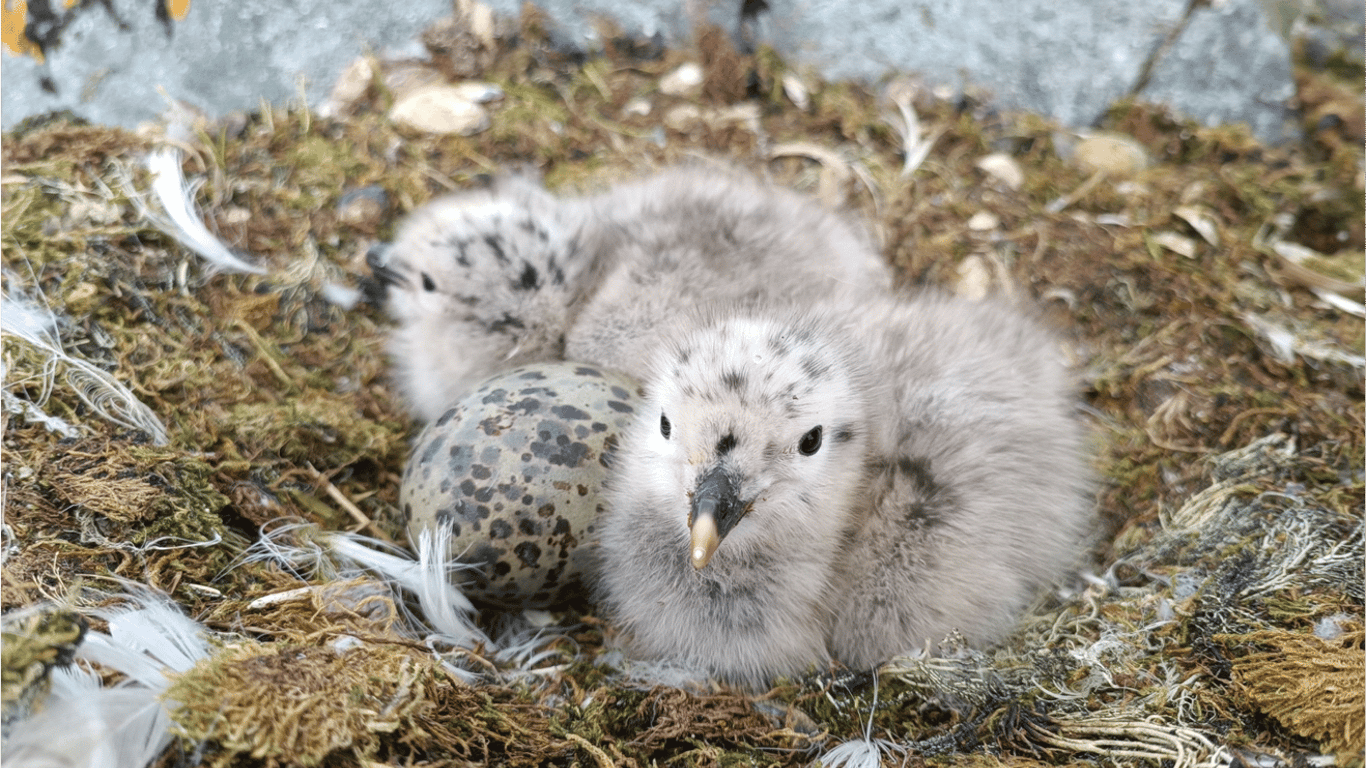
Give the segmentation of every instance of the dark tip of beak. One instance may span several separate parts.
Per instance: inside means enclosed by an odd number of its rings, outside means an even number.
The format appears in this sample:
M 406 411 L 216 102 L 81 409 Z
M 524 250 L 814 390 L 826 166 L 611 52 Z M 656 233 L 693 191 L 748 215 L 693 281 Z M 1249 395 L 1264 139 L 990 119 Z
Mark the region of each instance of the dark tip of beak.
M 701 569 L 706 566 L 722 540 L 747 513 L 749 505 L 738 498 L 733 477 L 725 468 L 718 464 L 701 477 L 694 492 L 688 522 L 691 534 L 691 560 L 695 568 Z

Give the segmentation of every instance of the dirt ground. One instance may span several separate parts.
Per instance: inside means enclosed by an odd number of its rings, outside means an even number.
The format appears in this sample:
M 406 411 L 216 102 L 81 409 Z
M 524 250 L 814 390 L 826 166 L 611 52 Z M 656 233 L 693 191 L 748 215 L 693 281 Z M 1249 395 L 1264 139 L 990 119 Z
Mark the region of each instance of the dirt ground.
M 906 79 L 874 88 L 820 81 L 763 51 L 742 55 L 714 30 L 687 50 L 657 50 L 612 38 L 603 56 L 581 59 L 554 51 L 533 16 L 494 42 L 445 24 L 428 35 L 430 61 L 380 64 L 329 120 L 300 108 L 263 108 L 197 127 L 179 146 L 210 229 L 265 268 L 265 274 L 215 274 L 144 215 L 145 155 L 160 139 L 54 116 L 28 122 L 3 138 L 3 278 L 7 298 L 52 311 L 48 348 L 7 328 L 4 340 L 3 611 L 49 606 L 4 625 L 4 701 L 7 721 L 32 703 L 84 633 L 106 628 L 88 610 L 117 600 L 125 579 L 164 593 L 213 633 L 215 653 L 172 683 L 177 738 L 160 766 L 793 765 L 850 760 L 854 746 L 889 765 L 1226 764 L 1332 755 L 1340 766 L 1363 762 L 1363 198 L 1362 69 L 1345 64 L 1299 71 L 1305 141 L 1284 147 L 1262 147 L 1236 127 L 1199 128 L 1143 104 L 1116 105 L 1090 140 L 1029 116 L 997 113 L 980 94 L 935 94 Z M 390 596 L 382 611 L 362 611 L 334 596 L 363 588 L 241 557 L 263 530 L 288 519 L 405 543 L 396 505 L 408 441 L 416 433 L 387 379 L 383 316 L 363 256 L 409 209 L 503 169 L 535 167 L 552 189 L 591 189 L 668 164 L 702 157 L 735 163 L 865 216 L 905 285 L 1013 293 L 1037 301 L 1066 336 L 1095 429 L 1100 527 L 1087 578 L 1040 600 L 1007 646 L 985 652 L 946 645 L 929 657 L 898 660 L 874 676 L 823 673 L 781 684 L 764 696 L 639 684 L 619 672 L 611 634 L 587 605 L 561 612 L 530 676 L 502 658 L 462 659 L 480 678 L 465 683 L 417 640 Z M 473 78 L 499 87 L 488 128 L 468 136 L 423 134 L 395 126 L 387 112 L 409 81 Z M 666 94 L 660 81 L 687 61 L 702 65 L 697 87 Z M 328 644 L 345 633 L 365 644 L 365 663 L 340 665 Z M 107 381 L 119 382 L 165 427 L 164 441 Z M 309 586 L 309 599 L 261 605 L 257 598 Z M 360 292 L 354 307 L 329 300 L 338 286 Z

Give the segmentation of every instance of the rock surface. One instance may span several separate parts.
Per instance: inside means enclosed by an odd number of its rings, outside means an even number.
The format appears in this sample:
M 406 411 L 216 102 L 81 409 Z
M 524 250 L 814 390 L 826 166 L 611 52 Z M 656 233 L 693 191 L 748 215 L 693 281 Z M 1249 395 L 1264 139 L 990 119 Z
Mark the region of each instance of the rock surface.
M 311 105 L 321 104 L 345 68 L 365 51 L 424 54 L 417 37 L 432 21 L 451 12 L 451 0 L 420 0 L 387 6 L 381 14 L 368 2 L 317 0 L 214 2 L 194 3 L 181 21 L 159 19 L 154 3 L 143 0 L 110 0 L 106 3 L 80 4 L 67 10 L 48 10 L 57 0 L 35 0 L 28 5 L 28 23 L 44 28 L 43 62 L 5 50 L 0 91 L 0 115 L 6 130 L 28 116 L 66 109 L 93 122 L 128 127 L 156 118 L 168 105 L 159 90 L 216 116 L 234 110 L 254 110 L 264 101 L 280 104 L 299 97 L 301 85 Z
M 931 83 L 956 89 L 968 84 L 991 92 L 1000 107 L 1041 113 L 1076 128 L 1092 124 L 1113 101 L 1130 95 L 1164 104 L 1205 123 L 1244 122 L 1263 140 L 1278 141 L 1295 135 L 1294 118 L 1286 103 L 1293 94 L 1286 15 L 1298 13 L 1288 0 L 1222 0 L 1192 8 L 1188 0 L 1121 1 L 983 0 L 875 0 L 851 4 L 817 0 L 717 1 L 700 5 L 672 0 L 540 0 L 554 35 L 565 44 L 589 49 L 601 46 L 600 18 L 610 18 L 623 33 L 675 44 L 688 40 L 693 19 L 706 19 L 750 42 L 771 44 L 794 64 L 811 66 L 824 77 L 874 81 L 891 71 L 917 72 Z M 319 105 L 347 64 L 366 51 L 423 54 L 417 35 L 451 10 L 449 1 L 426 0 L 394 6 L 377 15 L 368 3 L 296 0 L 285 5 L 257 0 L 228 4 L 195 4 L 179 22 L 158 18 L 151 3 L 112 0 L 106 4 L 85 4 L 56 13 L 39 1 L 29 4 L 30 33 L 42 39 L 45 61 L 8 54 L 3 69 L 3 125 L 8 129 L 27 116 L 65 108 L 96 122 L 129 126 L 157 116 L 165 107 L 159 88 L 214 115 L 296 97 L 302 87 L 312 105 Z M 517 18 L 522 0 L 489 0 L 498 16 Z

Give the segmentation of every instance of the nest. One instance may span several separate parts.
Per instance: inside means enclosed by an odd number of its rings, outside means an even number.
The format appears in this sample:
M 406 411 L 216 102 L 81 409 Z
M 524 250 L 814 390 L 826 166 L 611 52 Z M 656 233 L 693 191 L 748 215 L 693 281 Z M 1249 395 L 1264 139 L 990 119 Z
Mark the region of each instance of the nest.
M 1076 760 L 1192 766 L 1310 759 L 1360 765 L 1363 751 L 1363 329 L 1360 317 L 1362 154 L 1359 77 L 1301 72 L 1305 113 L 1318 116 L 1304 145 L 1267 149 L 1236 128 L 1198 128 L 1139 103 L 1115 106 L 1103 123 L 1146 159 L 1146 167 L 1088 167 L 1059 129 L 1031 116 L 999 114 L 970 92 L 945 101 L 905 80 L 874 90 L 793 71 L 769 51 L 742 53 L 711 31 L 692 50 L 660 51 L 607 35 L 607 51 L 586 60 L 557 52 L 532 14 L 495 36 L 434 34 L 430 61 L 367 63 L 369 75 L 323 118 L 297 106 L 202 123 L 180 146 L 210 228 L 264 273 L 216 274 L 157 227 L 146 208 L 148 138 L 59 116 L 30 121 L 5 137 L 3 150 L 4 346 L 4 725 L 42 713 L 75 670 L 100 674 L 108 691 L 155 690 L 171 723 L 158 765 L 557 765 L 1060 764 Z M 387 380 L 382 316 L 363 259 L 403 212 L 489 172 L 535 163 L 551 188 L 588 188 L 696 157 L 725 159 L 863 214 L 904 283 L 1029 296 L 1067 331 L 1097 431 L 1100 526 L 1086 579 L 1042 597 L 1002 648 L 971 650 L 952 639 L 863 676 L 823 670 L 758 696 L 660 683 L 665 671 L 631 667 L 587 605 L 545 617 L 557 630 L 499 648 L 424 641 L 427 616 L 373 575 L 258 556 L 278 520 L 405 545 L 395 500 L 413 429 Z M 467 136 L 411 133 L 388 119 L 404 71 L 479 77 L 500 92 L 486 129 Z M 146 682 L 80 655 L 119 635 L 129 594 L 137 606 L 175 605 L 201 629 L 167 677 Z M 661 81 L 690 61 L 702 67 L 696 88 L 661 90 Z M 507 638 L 523 617 L 481 615 L 485 636 Z M 1351 120 L 1323 121 L 1336 106 Z

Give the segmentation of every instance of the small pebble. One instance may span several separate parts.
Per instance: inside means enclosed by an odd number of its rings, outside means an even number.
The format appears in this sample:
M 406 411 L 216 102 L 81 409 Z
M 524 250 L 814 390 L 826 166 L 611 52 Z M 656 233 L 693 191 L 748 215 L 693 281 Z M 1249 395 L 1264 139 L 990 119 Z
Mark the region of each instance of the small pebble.
M 390 110 L 390 119 L 401 126 L 428 134 L 456 134 L 467 136 L 478 133 L 488 128 L 491 122 L 487 109 L 467 98 L 466 93 L 456 86 L 440 84 L 419 87 L 399 98 Z

